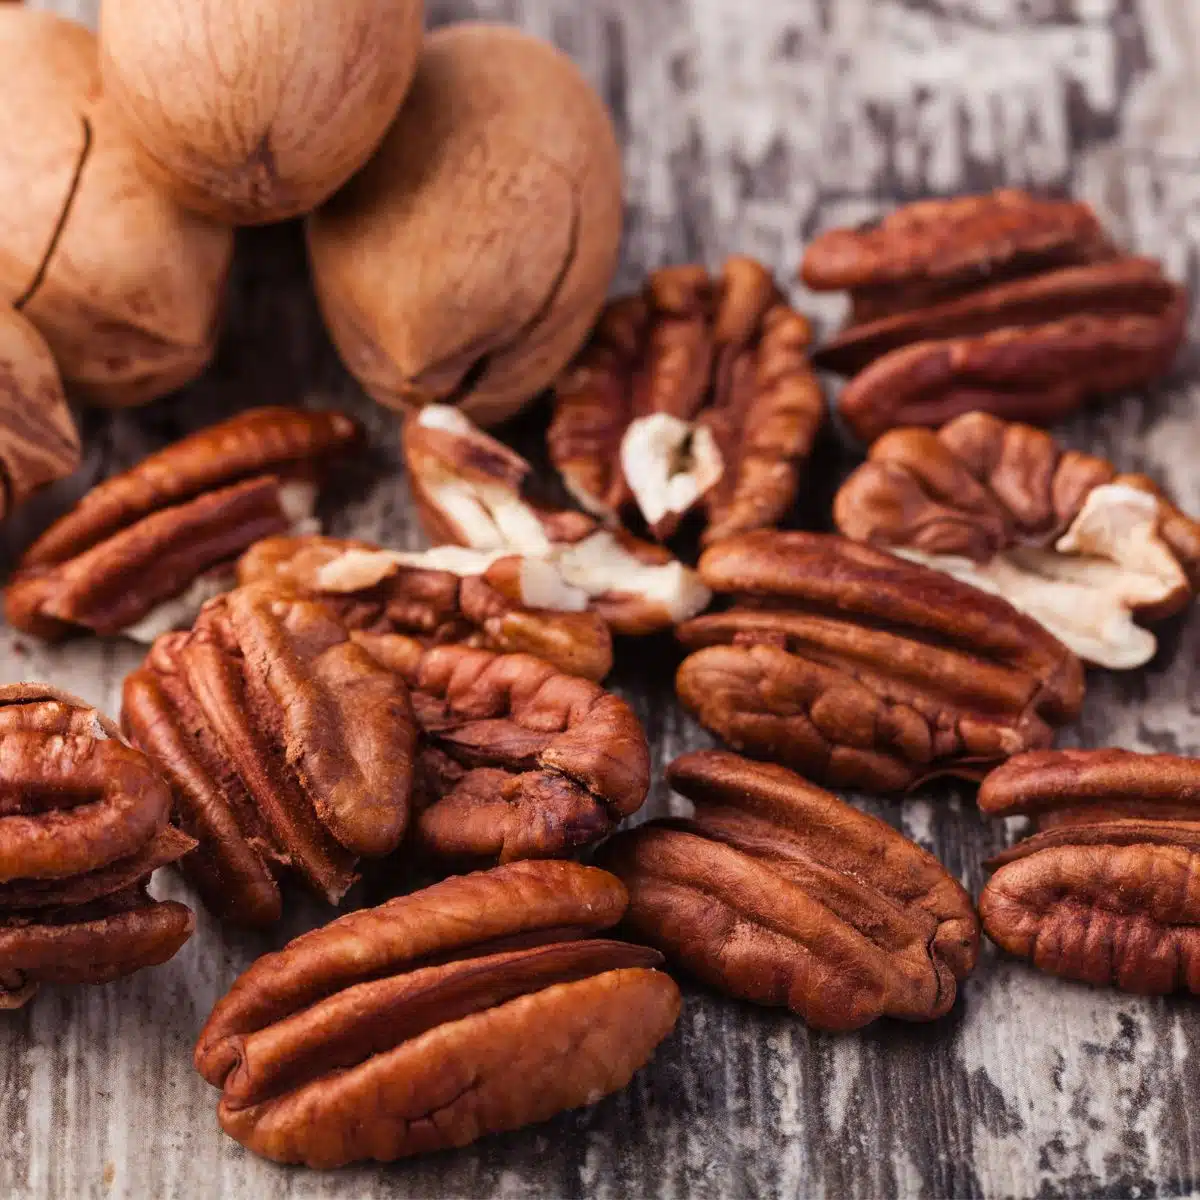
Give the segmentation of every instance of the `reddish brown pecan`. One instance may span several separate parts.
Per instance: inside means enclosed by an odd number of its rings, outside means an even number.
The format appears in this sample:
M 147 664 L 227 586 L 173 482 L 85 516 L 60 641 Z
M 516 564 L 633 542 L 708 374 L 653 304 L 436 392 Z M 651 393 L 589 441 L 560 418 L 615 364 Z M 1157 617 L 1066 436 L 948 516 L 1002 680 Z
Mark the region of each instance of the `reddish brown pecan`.
M 678 988 L 661 970 L 658 952 L 593 936 L 620 919 L 628 899 L 620 882 L 602 871 L 565 862 L 518 863 L 447 881 L 379 907 L 350 914 L 256 961 L 215 1008 L 195 1050 L 196 1069 L 223 1093 L 218 1113 L 222 1129 L 251 1150 L 276 1161 L 328 1168 L 367 1158 L 382 1161 L 471 1142 L 486 1134 L 514 1129 L 594 1101 L 625 1086 L 673 1027 L 681 1005 Z
M 159 766 L 174 792 L 176 823 L 200 843 L 183 865 L 208 907 L 222 919 L 245 925 L 265 925 L 279 918 L 282 904 L 276 876 L 290 869 L 330 903 L 337 904 L 354 881 L 358 857 L 382 857 L 397 848 L 407 828 L 416 732 L 406 685 L 353 642 L 334 612 L 319 603 L 285 596 L 265 585 L 238 589 L 207 604 L 191 633 L 164 634 L 153 646 L 145 664 L 125 680 L 123 722 L 133 741 Z
M 1039 625 L 1006 603 L 932 570 L 833 535 L 763 532 L 725 541 L 705 552 L 699 568 L 712 590 L 732 597 L 735 607 L 685 623 L 677 633 L 691 653 L 676 675 L 678 696 L 706 726 L 739 751 L 786 764 L 828 784 L 900 791 L 941 773 L 979 778 L 989 767 L 1018 752 L 1050 745 L 1054 728 L 1076 717 L 1084 694 L 1080 661 Z
M 753 259 L 733 257 L 717 278 L 700 266 L 669 267 L 652 274 L 641 294 L 610 303 L 587 345 L 557 384 L 555 413 L 548 435 L 550 456 L 571 493 L 587 509 L 609 523 L 639 519 L 659 541 L 669 538 L 693 509 L 705 510 L 705 542 L 777 524 L 790 508 L 826 408 L 806 354 L 811 334 L 808 321 L 789 307 L 769 271 Z
M 1005 599 L 1040 622 L 1085 660 L 1116 669 L 1142 665 L 1155 654 L 1156 639 L 1135 621 L 1160 619 L 1189 604 L 1200 581 L 1200 524 L 1179 511 L 1144 476 L 1120 475 L 1107 460 L 1061 448 L 1047 433 L 1029 426 L 1007 423 L 981 412 L 955 419 L 936 433 L 919 427 L 890 431 L 873 444 L 868 460 L 849 477 L 834 502 L 835 519 L 842 532 L 943 571 Z
M 1150 995 L 1178 990 L 1200 992 L 1200 760 L 1162 754 L 1146 755 L 1115 749 L 1031 753 L 1015 759 L 990 774 L 979 793 L 980 810 L 992 816 L 1030 815 L 1038 832 L 991 861 L 995 871 L 979 899 L 984 931 L 1003 949 L 1032 961 L 1039 969 L 1069 978 Z
M 204 600 L 232 585 L 232 567 L 239 554 L 259 539 L 309 525 L 319 479 L 331 460 L 358 442 L 359 428 L 348 415 L 265 407 L 247 412 L 182 440 L 93 489 L 25 553 L 4 595 L 9 623 L 40 638 L 58 638 L 79 629 L 152 641 L 158 633 L 190 624 Z
M 882 1016 L 927 1021 L 944 1015 L 954 1003 L 958 983 L 974 969 L 980 932 L 970 897 L 936 859 L 877 818 L 864 814 L 787 770 L 719 751 L 686 754 L 667 769 L 670 786 L 695 803 L 690 819 L 657 821 L 618 835 L 604 846 L 600 862 L 624 881 L 631 895 L 626 925 L 637 939 L 653 945 L 704 981 L 739 998 L 792 1009 L 817 1029 L 854 1030 Z
M 168 825 L 171 794 L 146 757 L 123 742 L 113 724 L 79 699 L 39 684 L 0 686 L 0 1008 L 18 1007 L 28 1001 L 41 983 L 103 983 L 168 960 L 190 936 L 194 923 L 191 911 L 177 902 L 155 903 L 145 889 L 152 871 L 185 855 L 195 843 Z

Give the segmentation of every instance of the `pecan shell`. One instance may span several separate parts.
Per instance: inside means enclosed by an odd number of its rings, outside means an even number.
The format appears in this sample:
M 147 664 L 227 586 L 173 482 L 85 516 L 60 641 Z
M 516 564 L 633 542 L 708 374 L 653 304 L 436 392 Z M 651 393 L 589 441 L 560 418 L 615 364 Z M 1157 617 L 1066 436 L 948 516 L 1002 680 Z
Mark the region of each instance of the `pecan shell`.
M 704 725 L 739 751 L 788 765 L 825 783 L 884 791 L 903 790 L 942 773 L 978 779 L 991 766 L 1023 750 L 1049 746 L 1056 727 L 1076 718 L 1085 688 L 1080 661 L 1042 627 L 1007 604 L 933 570 L 833 535 L 760 532 L 712 546 L 702 557 L 699 570 L 709 587 L 734 599 L 734 607 L 684 623 L 677 635 L 691 653 L 677 671 L 677 695 Z
M 167 629 L 189 625 L 203 600 L 227 587 L 236 557 L 260 538 L 287 532 L 309 515 L 318 479 L 332 458 L 349 450 L 359 440 L 360 429 L 348 415 L 281 408 L 255 409 L 192 435 L 148 457 L 132 469 L 97 486 L 27 550 L 5 591 L 5 612 L 12 626 L 50 640 L 84 628 L 105 636 L 123 633 L 148 641 Z
M 381 906 L 348 915 L 258 960 L 215 1007 L 195 1050 L 196 1069 L 223 1093 L 218 1112 L 223 1130 L 253 1151 L 272 1160 L 326 1168 L 364 1159 L 383 1161 L 471 1142 L 486 1134 L 514 1129 L 594 1101 L 623 1087 L 675 1024 L 681 1003 L 677 986 L 657 968 L 662 958 L 656 951 L 591 936 L 620 920 L 628 899 L 620 882 L 602 871 L 565 862 L 530 862 L 452 879 Z

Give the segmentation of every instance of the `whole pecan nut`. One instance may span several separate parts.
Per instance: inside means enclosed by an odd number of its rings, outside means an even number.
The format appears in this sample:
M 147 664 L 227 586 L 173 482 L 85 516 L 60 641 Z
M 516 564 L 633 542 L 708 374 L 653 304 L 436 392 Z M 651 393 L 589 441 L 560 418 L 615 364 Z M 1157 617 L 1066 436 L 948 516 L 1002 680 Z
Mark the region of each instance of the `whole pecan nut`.
M 991 766 L 1019 752 L 1050 745 L 1055 727 L 1074 719 L 1083 700 L 1083 673 L 1078 659 L 1039 625 L 1005 602 L 927 568 L 837 536 L 763 531 L 717 544 L 702 555 L 700 573 L 712 590 L 733 597 L 735 607 L 684 623 L 677 635 L 692 654 L 679 667 L 676 683 L 680 700 L 734 749 L 793 767 L 825 783 L 884 791 L 903 790 L 942 773 L 978 779 Z
M 239 555 L 260 538 L 306 528 L 311 522 L 318 480 L 330 461 L 359 441 L 359 426 L 345 414 L 262 407 L 192 435 L 148 457 L 132 469 L 99 485 L 30 547 L 19 563 L 5 593 L 5 612 L 12 626 L 50 640 L 80 629 L 150 642 L 162 631 L 188 626 L 205 600 L 232 586 L 232 567 Z
M 174 902 L 155 903 L 145 889 L 152 871 L 183 856 L 195 843 L 169 826 L 170 792 L 146 757 L 122 741 L 114 725 L 81 700 L 41 684 L 0 686 L 0 1008 L 18 1007 L 29 1000 L 40 983 L 103 983 L 169 960 L 189 937 L 195 924 L 189 908 Z
M 381 906 L 350 914 L 258 960 L 215 1007 L 195 1050 L 198 1071 L 223 1093 L 218 1112 L 222 1129 L 249 1149 L 275 1161 L 329 1168 L 364 1159 L 383 1161 L 469 1143 L 486 1134 L 514 1129 L 597 1100 L 625 1086 L 675 1024 L 681 1000 L 656 951 L 593 936 L 621 919 L 628 897 L 620 882 L 602 871 L 568 862 L 517 863 L 445 882 Z
M 980 898 L 980 915 L 987 935 L 1006 951 L 1031 960 L 1041 971 L 1148 995 L 1181 990 L 1200 993 L 1200 760 L 1163 754 L 1147 755 L 1116 749 L 1032 753 L 1016 758 L 988 776 L 979 793 L 980 810 L 992 816 L 1032 815 L 1038 832 L 990 861 L 995 870 Z
M 884 1016 L 923 1021 L 943 1016 L 953 1005 L 958 985 L 974 968 L 980 931 L 970 897 L 935 858 L 879 819 L 863 813 L 785 769 L 715 750 L 686 754 L 668 767 L 668 783 L 695 804 L 690 819 L 656 821 L 617 836 L 604 846 L 599 862 L 623 880 L 631 894 L 626 926 L 633 936 L 654 946 L 702 980 L 741 999 L 792 1009 L 817 1029 L 851 1030 Z
M 317 598 L 336 608 L 343 623 L 352 629 L 405 634 L 429 645 L 459 643 L 502 653 L 528 653 L 545 660 L 562 671 L 599 681 L 612 667 L 612 638 L 607 622 L 591 608 L 586 593 L 565 583 L 552 561 L 444 546 L 424 552 L 407 553 L 384 549 L 369 542 L 313 536 L 267 538 L 256 544 L 238 562 L 240 584 L 268 581 L 295 594 Z
M 936 433 L 922 428 L 893 429 L 872 446 L 868 460 L 849 477 L 835 499 L 834 516 L 843 533 L 946 572 L 1003 598 L 1036 619 L 1085 660 L 1115 669 L 1142 665 L 1155 655 L 1156 638 L 1136 622 L 1169 616 L 1190 603 L 1200 582 L 1200 524 L 1176 509 L 1145 476 L 1121 475 L 1105 459 L 1063 449 L 1044 431 L 973 412 L 956 419 Z
M 330 608 L 260 586 L 238 589 L 207 604 L 190 633 L 169 633 L 156 640 L 144 665 L 125 680 L 122 721 L 132 740 L 156 763 L 173 790 L 176 823 L 200 843 L 183 865 L 208 907 L 223 920 L 256 927 L 279 919 L 282 904 L 277 878 L 284 871 L 296 872 L 327 902 L 337 904 L 354 881 L 358 858 L 386 856 L 398 846 L 407 828 L 416 733 L 407 686 L 358 646 Z
M 816 364 L 853 377 L 839 396 L 838 410 L 856 435 L 869 442 L 896 425 L 936 426 L 972 409 L 1045 425 L 1068 414 L 1093 395 L 1142 386 L 1166 372 L 1183 337 L 1188 306 L 1185 289 L 1166 279 L 1156 261 L 1118 255 L 1090 208 L 1077 202 L 1038 199 L 1014 189 L 986 195 L 915 203 L 866 228 L 829 230 L 807 248 L 802 279 L 815 290 L 849 289 L 853 312 L 845 330 L 814 354 Z
M 769 271 L 753 259 L 733 257 L 718 278 L 699 266 L 665 268 L 651 275 L 641 294 L 610 303 L 586 347 L 556 385 L 555 413 L 548 434 L 549 455 L 572 495 L 589 511 L 611 523 L 639 518 L 658 540 L 668 539 L 693 509 L 704 509 L 704 542 L 777 524 L 795 500 L 801 473 L 824 418 L 824 399 L 806 354 L 811 332 L 808 321 L 789 307 Z

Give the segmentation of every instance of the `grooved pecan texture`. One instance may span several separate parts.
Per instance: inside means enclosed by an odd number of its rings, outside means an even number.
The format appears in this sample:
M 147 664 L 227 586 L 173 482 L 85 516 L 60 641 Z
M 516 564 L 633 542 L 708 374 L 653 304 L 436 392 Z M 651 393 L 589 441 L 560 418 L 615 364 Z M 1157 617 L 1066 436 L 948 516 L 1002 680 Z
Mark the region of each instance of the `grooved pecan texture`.
M 262 407 L 199 432 L 148 457 L 132 469 L 97 486 L 27 550 L 5 591 L 5 615 L 14 627 L 51 640 L 85 628 L 101 635 L 123 634 L 150 643 L 160 632 L 189 625 L 204 600 L 232 585 L 232 568 L 238 556 L 259 538 L 284 533 L 311 520 L 318 481 L 331 459 L 349 450 L 359 439 L 358 425 L 344 414 Z
M 1085 688 L 1079 660 L 1039 625 L 1007 603 L 927 568 L 837 536 L 764 531 L 721 542 L 704 553 L 699 568 L 707 585 L 733 601 L 733 607 L 686 622 L 677 633 L 690 654 L 677 671 L 677 695 L 705 725 L 736 750 L 790 766 L 825 783 L 884 791 L 904 790 L 941 773 L 976 778 L 1012 754 L 1050 745 L 1056 727 L 1077 717 Z
M 123 742 L 113 724 L 77 698 L 39 684 L 0 686 L 0 1009 L 18 1007 L 30 999 L 40 983 L 104 983 L 169 960 L 189 937 L 195 924 L 191 911 L 180 903 L 152 901 L 145 888 L 154 869 L 182 857 L 195 843 L 169 825 L 170 792 L 145 756 Z
M 852 1030 L 883 1016 L 925 1021 L 942 1016 L 953 1006 L 958 984 L 974 968 L 980 931 L 970 897 L 935 858 L 880 820 L 863 813 L 785 769 L 716 750 L 686 754 L 668 767 L 668 783 L 695 804 L 689 819 L 656 821 L 616 836 L 602 849 L 600 863 L 623 880 L 631 896 L 625 927 L 702 980 L 741 999 L 792 1009 L 817 1029 Z
M 328 1168 L 363 1159 L 384 1161 L 469 1143 L 486 1134 L 514 1129 L 593 1102 L 625 1086 L 674 1025 L 681 1005 L 678 988 L 661 970 L 657 951 L 593 936 L 620 920 L 628 899 L 621 882 L 602 871 L 565 862 L 529 862 L 453 879 L 381 906 L 348 915 L 256 961 L 216 1006 L 198 1042 L 194 1060 L 202 1076 L 224 1091 L 218 1113 L 223 1130 L 254 1152 L 276 1161 Z

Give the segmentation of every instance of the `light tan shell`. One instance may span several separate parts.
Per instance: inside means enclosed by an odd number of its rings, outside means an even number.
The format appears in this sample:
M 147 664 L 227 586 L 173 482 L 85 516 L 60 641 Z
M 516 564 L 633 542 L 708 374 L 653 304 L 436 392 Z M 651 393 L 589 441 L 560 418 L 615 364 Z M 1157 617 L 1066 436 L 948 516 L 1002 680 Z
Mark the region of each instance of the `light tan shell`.
M 413 78 L 422 39 L 423 0 L 191 0 L 187 3 L 156 3 L 152 0 L 103 0 L 100 27 L 103 81 L 150 173 L 188 208 L 231 224 L 268 223 L 309 212 L 342 185 L 370 157 L 395 115 Z
M 474 421 L 489 427 L 514 414 L 564 366 L 585 337 L 606 296 L 616 260 L 621 224 L 621 159 L 610 119 L 600 99 L 569 59 L 546 43 L 510 28 L 465 22 L 430 35 L 410 95 L 375 159 L 310 221 L 309 244 L 317 290 L 331 333 L 347 366 L 379 402 L 397 408 L 437 401 L 459 404 Z
M 223 289 L 232 251 L 231 232 L 185 213 L 137 172 L 134 149 L 116 125 L 110 105 L 101 95 L 96 39 L 86 28 L 45 13 L 8 5 L 0 6 L 0 228 L 0 301 L 18 308 L 45 336 L 65 381 L 84 400 L 110 408 L 143 403 L 183 385 L 206 365 L 214 348 Z

